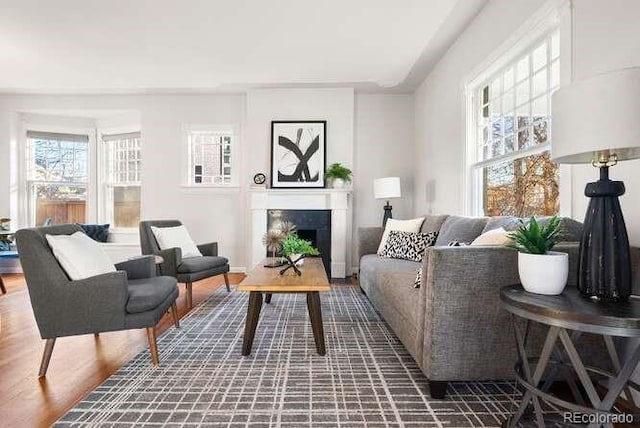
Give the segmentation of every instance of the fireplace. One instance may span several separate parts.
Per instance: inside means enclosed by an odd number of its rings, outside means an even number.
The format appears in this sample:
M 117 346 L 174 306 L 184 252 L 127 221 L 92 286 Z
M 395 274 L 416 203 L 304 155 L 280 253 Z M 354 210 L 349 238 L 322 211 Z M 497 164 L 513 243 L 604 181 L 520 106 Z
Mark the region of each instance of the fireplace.
M 319 251 L 328 277 L 331 278 L 331 210 L 305 210 L 291 209 L 283 210 L 271 209 L 267 211 L 267 230 L 276 229 L 281 222 L 287 221 L 295 224 L 297 233 L 300 238 L 310 241 Z
M 328 241 L 329 251 L 323 251 L 325 268 L 331 273 L 330 277 L 339 279 L 345 278 L 350 261 L 351 237 L 351 189 L 265 189 L 249 189 L 249 207 L 251 211 L 251 245 L 250 266 L 255 266 L 263 261 L 265 257 L 265 247 L 262 243 L 262 238 L 267 230 L 269 211 L 319 211 L 324 213 L 319 215 L 328 216 L 329 220 L 322 220 L 327 227 L 330 237 Z M 313 227 L 308 227 L 302 224 L 298 228 L 303 230 L 303 235 L 308 234 L 306 239 L 313 236 L 313 232 L 306 232 L 310 229 L 315 230 L 315 240 L 319 239 L 317 230 Z M 321 228 L 320 235 L 325 228 Z

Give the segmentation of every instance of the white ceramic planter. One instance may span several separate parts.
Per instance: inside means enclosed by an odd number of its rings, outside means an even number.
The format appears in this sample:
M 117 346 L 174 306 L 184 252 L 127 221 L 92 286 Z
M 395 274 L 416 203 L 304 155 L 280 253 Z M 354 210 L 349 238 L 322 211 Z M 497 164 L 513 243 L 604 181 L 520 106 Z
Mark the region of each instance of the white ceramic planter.
M 335 188 L 344 188 L 345 186 L 345 181 L 341 179 L 337 178 L 336 178 L 332 180 L 332 187 Z
M 518 253 L 518 267 L 520 280 L 525 290 L 532 293 L 547 295 L 556 295 L 561 294 L 566 285 L 568 276 L 569 261 L 567 253 L 555 252 L 551 251 L 544 255 L 523 253 Z

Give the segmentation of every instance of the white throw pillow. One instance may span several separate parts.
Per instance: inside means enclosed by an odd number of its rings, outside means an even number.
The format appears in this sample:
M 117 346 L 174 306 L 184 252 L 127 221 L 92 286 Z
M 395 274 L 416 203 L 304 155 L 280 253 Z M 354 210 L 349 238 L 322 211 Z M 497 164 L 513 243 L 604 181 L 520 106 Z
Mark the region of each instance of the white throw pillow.
M 58 261 L 71 280 L 79 280 L 106 273 L 115 272 L 115 266 L 100 244 L 92 239 L 82 232 L 78 231 L 70 235 L 46 235 L 46 238 L 52 250 L 55 257 Z
M 202 254 L 199 250 L 189 234 L 185 226 L 181 225 L 182 226 L 170 227 L 151 227 L 152 231 L 161 250 L 163 250 L 178 247 L 182 249 L 182 258 L 201 257 Z
M 422 218 L 418 218 L 407 220 L 402 220 L 388 219 L 388 220 L 377 252 L 379 256 L 383 251 L 385 245 L 390 231 L 399 231 L 413 233 L 418 233 L 424 221 L 424 217 L 420 217 Z
M 506 231 L 504 228 L 500 227 L 486 232 L 477 237 L 470 245 L 473 246 L 501 246 L 509 244 L 512 240 L 508 236 L 510 232 Z

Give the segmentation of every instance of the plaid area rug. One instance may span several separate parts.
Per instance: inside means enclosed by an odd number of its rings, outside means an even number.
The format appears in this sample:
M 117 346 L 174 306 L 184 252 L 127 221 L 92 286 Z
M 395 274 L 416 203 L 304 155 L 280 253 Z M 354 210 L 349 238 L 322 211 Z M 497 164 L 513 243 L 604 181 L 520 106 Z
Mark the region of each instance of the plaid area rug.
M 513 386 L 511 382 L 451 382 L 446 400 L 432 400 L 428 394 L 428 382 L 407 351 L 357 287 L 335 285 L 331 292 L 321 293 L 327 355 L 323 357 L 316 354 L 304 294 L 275 294 L 271 304 L 263 306 L 251 356 L 241 357 L 241 349 L 248 293 L 217 291 L 181 321 L 181 329 L 171 328 L 158 339 L 161 366 L 151 367 L 148 351 L 143 352 L 109 378 L 57 422 L 56 426 L 93 426 L 136 427 L 140 426 L 311 427 L 471 427 L 498 426 L 516 408 Z

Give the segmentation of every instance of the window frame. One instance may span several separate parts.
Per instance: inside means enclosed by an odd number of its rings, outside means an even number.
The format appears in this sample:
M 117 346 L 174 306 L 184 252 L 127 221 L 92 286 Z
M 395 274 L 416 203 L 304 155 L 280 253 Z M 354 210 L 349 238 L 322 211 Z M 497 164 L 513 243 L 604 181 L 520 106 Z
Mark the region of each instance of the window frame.
M 559 56 L 560 76 L 559 87 L 571 81 L 571 6 L 569 0 L 551 0 L 534 14 L 484 62 L 477 67 L 463 80 L 464 142 L 464 176 L 462 197 L 463 213 L 472 216 L 484 215 L 482 184 L 481 177 L 483 167 L 501 162 L 511 161 L 551 150 L 552 139 L 548 142 L 486 160 L 478 160 L 478 119 L 477 114 L 480 104 L 477 94 L 481 87 L 491 84 L 492 80 L 510 66 L 515 66 L 524 55 L 533 52 L 541 43 L 555 32 L 559 34 Z M 559 215 L 571 216 L 571 172 L 566 165 L 559 165 L 559 181 L 567 184 L 560 185 L 559 206 Z M 532 69 L 532 64 L 529 64 L 529 73 Z M 535 99 L 530 93 L 529 100 Z M 513 134 L 517 135 L 517 127 Z
M 98 158 L 97 161 L 99 166 L 98 171 L 98 179 L 96 185 L 98 196 L 98 223 L 110 223 L 110 233 L 138 233 L 137 227 L 125 228 L 127 227 L 116 227 L 108 202 L 108 196 L 107 187 L 114 184 L 110 182 L 107 147 L 103 138 L 106 136 L 137 133 L 140 135 L 140 156 L 141 166 L 144 161 L 142 155 L 143 137 L 140 126 L 125 126 L 121 127 L 98 128 L 97 133 L 98 136 L 97 141 L 98 148 L 97 153 Z M 142 177 L 138 184 L 130 184 L 139 186 L 141 190 L 140 212 L 142 217 L 143 208 L 142 199 Z
M 28 151 L 29 139 L 27 135 L 28 131 L 34 132 L 68 134 L 83 135 L 88 136 L 87 159 L 87 185 L 85 207 L 85 221 L 90 222 L 95 218 L 97 201 L 95 189 L 92 183 L 96 173 L 96 164 L 95 160 L 96 148 L 96 133 L 94 128 L 83 126 L 71 126 L 50 124 L 28 118 L 22 117 L 19 122 L 18 151 L 18 161 L 20 166 L 18 170 L 17 215 L 19 227 L 27 227 L 42 226 L 35 224 L 35 209 L 31 200 L 30 179 L 30 169 Z
M 217 189 L 234 189 L 239 187 L 239 160 L 238 158 L 240 151 L 238 146 L 240 137 L 237 126 L 233 125 L 207 124 L 183 124 L 183 142 L 184 142 L 182 174 L 183 180 L 183 187 L 194 189 L 202 188 Z M 192 148 L 191 138 L 194 133 L 211 134 L 227 134 L 231 137 L 230 148 L 230 161 L 229 166 L 231 169 L 230 179 L 229 183 L 197 183 L 193 181 Z

